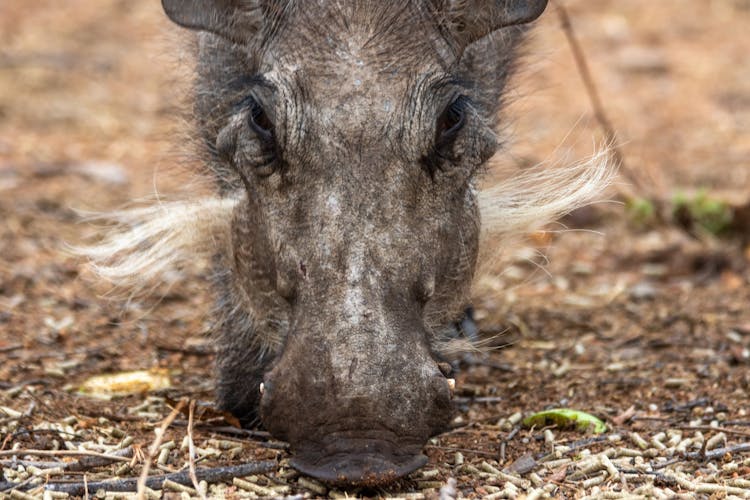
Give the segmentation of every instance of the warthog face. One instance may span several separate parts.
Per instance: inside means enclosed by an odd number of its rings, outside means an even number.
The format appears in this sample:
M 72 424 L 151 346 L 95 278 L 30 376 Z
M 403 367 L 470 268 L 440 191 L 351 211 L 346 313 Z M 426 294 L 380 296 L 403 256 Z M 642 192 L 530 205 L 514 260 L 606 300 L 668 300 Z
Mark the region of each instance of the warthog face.
M 495 151 L 494 121 L 499 99 L 520 29 L 498 29 L 530 21 L 543 12 L 546 0 L 303 1 L 285 0 L 163 0 L 166 12 L 177 24 L 204 32 L 199 38 L 196 113 L 209 164 L 223 192 L 240 197 L 232 213 L 230 250 L 217 263 L 224 312 L 221 321 L 218 395 L 221 404 L 248 423 L 257 416 L 275 437 L 289 441 L 295 454 L 293 465 L 301 471 L 328 481 L 377 485 L 408 473 L 427 461 L 419 452 L 428 438 L 444 429 L 451 416 L 449 380 L 439 366 L 438 341 L 464 310 L 477 255 L 479 224 L 475 182 L 482 165 Z M 472 53 L 469 45 L 491 33 L 495 39 Z

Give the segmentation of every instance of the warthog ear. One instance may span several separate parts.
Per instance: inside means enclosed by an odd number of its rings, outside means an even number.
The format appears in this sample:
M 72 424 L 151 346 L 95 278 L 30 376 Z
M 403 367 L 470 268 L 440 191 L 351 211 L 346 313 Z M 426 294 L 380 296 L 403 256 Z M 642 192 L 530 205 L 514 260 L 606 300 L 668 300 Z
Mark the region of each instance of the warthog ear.
M 527 23 L 539 17 L 546 8 L 547 0 L 446 0 L 447 10 L 446 14 L 461 51 L 470 44 L 499 29 L 509 26 Z
M 236 43 L 248 43 L 261 28 L 263 17 L 262 8 L 259 0 L 162 0 L 163 9 L 169 18 L 178 25 L 190 29 L 214 33 Z

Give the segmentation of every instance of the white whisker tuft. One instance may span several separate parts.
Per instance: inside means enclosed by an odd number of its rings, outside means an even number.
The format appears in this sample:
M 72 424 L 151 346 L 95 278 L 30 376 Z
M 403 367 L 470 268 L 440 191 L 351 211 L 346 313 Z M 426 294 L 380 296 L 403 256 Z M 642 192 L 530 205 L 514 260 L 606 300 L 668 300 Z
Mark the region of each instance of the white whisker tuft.
M 479 338 L 457 337 L 448 337 L 438 340 L 436 345 L 438 352 L 447 359 L 455 359 L 467 354 L 478 354 L 483 355 L 511 346 L 512 342 L 502 339 L 510 334 L 507 329 L 490 335 L 483 335 Z
M 115 221 L 117 225 L 108 236 L 98 243 L 90 246 L 74 248 L 74 252 L 90 260 L 91 266 L 98 276 L 108 281 L 118 288 L 129 289 L 136 292 L 166 276 L 170 271 L 214 254 L 218 251 L 228 249 L 230 244 L 230 229 L 233 211 L 239 202 L 238 198 L 210 197 L 193 201 L 182 201 L 158 203 L 152 206 L 119 211 L 98 215 L 90 219 Z
M 479 200 L 484 237 L 497 234 L 510 235 L 533 232 L 553 220 L 577 208 L 592 203 L 613 180 L 617 169 L 610 159 L 609 151 L 604 149 L 586 160 L 566 167 L 553 167 L 542 163 L 504 181 L 480 191 Z

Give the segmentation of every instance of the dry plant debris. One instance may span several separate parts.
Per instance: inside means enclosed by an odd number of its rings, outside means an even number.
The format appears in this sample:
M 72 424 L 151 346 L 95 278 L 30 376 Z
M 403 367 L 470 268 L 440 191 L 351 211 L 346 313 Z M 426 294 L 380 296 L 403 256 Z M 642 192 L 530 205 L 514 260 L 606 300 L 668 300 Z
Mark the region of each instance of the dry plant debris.
M 0 1 L 0 434 L 0 498 L 63 498 L 69 496 L 131 498 L 148 462 L 145 497 L 250 498 L 261 496 L 444 498 L 748 498 L 750 483 L 750 249 L 748 245 L 750 173 L 750 76 L 748 69 L 750 11 L 745 0 L 698 1 L 685 10 L 682 0 L 612 2 L 563 1 L 609 120 L 615 126 L 629 171 L 651 187 L 651 195 L 668 201 L 688 192 L 686 209 L 660 224 L 641 224 L 653 207 L 611 205 L 570 215 L 566 230 L 538 233 L 504 265 L 485 263 L 477 280 L 474 303 L 488 354 L 473 353 L 455 381 L 456 416 L 451 430 L 429 442 L 427 467 L 387 489 L 339 491 L 299 475 L 287 466 L 288 448 L 262 431 L 239 430 L 222 414 L 202 404 L 186 405 L 159 437 L 155 433 L 180 400 L 212 401 L 212 343 L 203 334 L 210 319 L 210 296 L 202 269 L 187 269 L 154 291 L 158 300 L 107 301 L 107 290 L 93 287 L 81 262 L 71 259 L 65 247 L 96 235 L 102 229 L 82 221 L 78 210 L 106 211 L 159 191 L 174 192 L 194 177 L 168 167 L 180 163 L 194 171 L 182 148 L 174 158 L 174 131 L 181 106 L 178 66 L 158 1 L 83 0 L 39 3 Z M 590 154 L 591 137 L 601 134 L 556 16 L 544 16 L 528 48 L 537 66 L 514 82 L 522 98 L 512 100 L 507 116 L 517 117 L 515 145 L 488 171 L 487 182 L 544 160 L 561 148 L 570 150 L 570 160 Z M 91 376 L 137 370 L 168 370 L 172 388 L 95 400 L 75 392 Z M 531 413 L 557 407 L 581 408 L 603 419 L 611 431 L 596 436 L 552 428 L 523 429 L 520 422 Z M 695 224 L 727 206 L 732 213 L 729 231 L 714 234 Z
M 0 456 L 4 479 L 0 483 L 0 498 L 63 498 L 95 495 L 99 498 L 116 498 L 139 491 L 143 498 L 158 498 L 170 491 L 200 498 L 245 498 L 301 495 L 310 497 L 383 496 L 408 494 L 409 498 L 535 498 L 582 496 L 576 493 L 586 491 L 586 497 L 629 498 L 634 497 L 667 498 L 721 495 L 750 499 L 750 422 L 726 422 L 700 401 L 661 411 L 627 411 L 624 415 L 631 425 L 646 423 L 640 432 L 633 430 L 596 435 L 554 429 L 522 429 L 519 414 L 502 417 L 493 423 L 468 423 L 434 439 L 428 447 L 432 465 L 391 488 L 374 490 L 335 491 L 288 468 L 285 449 L 264 434 L 239 438 L 226 434 L 215 418 L 197 422 L 178 420 L 188 402 L 183 400 L 162 421 L 136 421 L 136 426 L 152 428 L 152 442 L 138 442 L 131 436 L 130 421 L 114 422 L 102 417 L 93 420 L 70 415 L 55 423 L 43 423 L 27 427 L 34 414 L 2 406 L 0 432 L 5 438 Z M 149 404 L 151 411 L 166 412 L 166 399 L 151 397 L 135 408 Z M 27 436 L 43 437 L 47 447 L 32 448 L 22 445 Z M 524 454 L 511 461 L 507 449 L 526 450 Z M 475 443 L 476 448 L 465 448 L 466 443 Z

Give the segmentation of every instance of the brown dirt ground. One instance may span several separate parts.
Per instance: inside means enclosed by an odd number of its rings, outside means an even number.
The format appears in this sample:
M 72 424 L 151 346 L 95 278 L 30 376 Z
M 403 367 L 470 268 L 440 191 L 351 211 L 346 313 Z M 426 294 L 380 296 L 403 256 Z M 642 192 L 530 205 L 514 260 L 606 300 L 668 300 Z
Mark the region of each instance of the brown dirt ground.
M 673 497 L 750 498 L 750 248 L 745 234 L 722 239 L 691 235 L 673 225 L 636 225 L 621 205 L 611 204 L 587 217 L 567 219 L 568 226 L 587 229 L 538 235 L 503 268 L 487 266 L 478 278 L 475 304 L 481 328 L 505 349 L 491 352 L 458 377 L 456 429 L 434 439 L 427 447 L 429 466 L 387 489 L 348 491 L 348 495 L 434 497 L 454 477 L 459 497 Z M 211 401 L 211 351 L 204 337 L 211 299 L 201 273 L 177 282 L 163 298 L 110 302 L 66 246 L 96 235 L 102 229 L 82 221 L 76 210 L 107 210 L 158 192 L 173 192 L 190 180 L 190 161 L 180 154 L 181 104 L 185 86 L 176 32 L 161 15 L 158 2 L 142 0 L 6 0 L 0 4 L 0 462 L 6 481 L 34 480 L 34 468 L 20 467 L 6 451 L 13 449 L 112 451 L 130 442 L 145 451 L 154 439 L 154 429 L 169 413 L 169 402 L 184 397 Z M 628 2 L 570 0 L 566 2 L 610 117 L 617 128 L 629 169 L 637 173 L 651 193 L 668 200 L 681 190 L 707 189 L 710 196 L 748 198 L 750 184 L 750 4 L 745 0 L 708 0 L 701 2 L 632 0 Z M 554 11 L 550 10 L 539 24 L 508 113 L 515 144 L 497 160 L 497 170 L 552 158 L 578 159 L 590 153 L 601 137 Z M 279 469 L 249 479 L 280 494 L 337 495 L 300 479 L 284 466 L 284 447 L 267 438 L 218 433 L 208 416 L 194 432 L 204 468 L 263 459 L 280 460 Z M 93 374 L 152 368 L 168 368 L 174 388 L 154 394 L 101 401 L 76 394 L 75 388 Z M 519 428 L 516 417 L 557 405 L 585 410 L 606 419 L 611 429 L 603 439 L 568 430 Z M 163 440 L 178 444 L 154 470 L 177 471 L 186 466 L 187 451 L 179 447 L 186 433 L 186 417 L 180 415 Z M 86 480 L 137 476 L 142 465 L 87 467 Z M 227 481 L 210 486 L 209 496 L 237 498 L 253 494 Z M 57 459 L 18 452 L 16 459 L 49 463 Z M 83 481 L 84 471 L 49 479 Z M 0 498 L 10 495 L 9 485 L 0 476 Z M 533 460 L 518 476 L 519 458 Z M 543 250 L 550 261 L 541 267 L 537 250 Z

